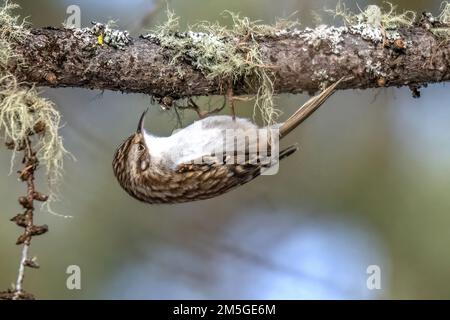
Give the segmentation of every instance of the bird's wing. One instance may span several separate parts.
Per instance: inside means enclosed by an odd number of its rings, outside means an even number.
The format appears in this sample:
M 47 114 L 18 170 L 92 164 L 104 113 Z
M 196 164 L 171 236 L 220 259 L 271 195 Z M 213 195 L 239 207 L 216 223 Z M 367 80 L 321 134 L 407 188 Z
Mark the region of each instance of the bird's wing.
M 178 164 L 176 168 L 176 173 L 197 172 L 207 173 L 210 175 L 224 175 L 238 179 L 237 183 L 242 184 L 251 180 L 262 173 L 262 169 L 270 168 L 270 167 L 280 160 L 292 154 L 298 150 L 297 145 L 292 145 L 280 151 L 276 162 L 266 162 L 266 158 L 262 162 L 261 158 L 256 155 L 249 154 L 248 152 L 243 155 L 245 160 L 242 162 L 236 161 L 241 159 L 236 159 L 237 154 L 231 155 L 224 153 L 217 155 L 213 154 L 204 156 L 185 163 Z
M 188 163 L 179 164 L 176 169 L 177 173 L 190 177 L 192 175 L 194 181 L 201 182 L 202 186 L 200 187 L 210 190 L 216 190 L 216 194 L 221 194 L 236 186 L 244 184 L 252 180 L 260 174 L 261 170 L 261 165 L 245 164 L 225 164 L 217 157 L 206 157 L 209 163 L 199 163 L 199 161 L 205 160 L 205 156 L 201 159 Z
M 197 168 L 205 166 L 212 167 L 224 165 L 233 165 L 237 164 L 246 165 L 257 165 L 264 164 L 270 161 L 271 153 L 270 148 L 267 149 L 265 153 L 259 153 L 257 147 L 258 146 L 249 147 L 249 145 L 244 142 L 238 142 L 232 146 L 228 143 L 224 142 L 223 146 L 217 150 L 208 150 L 206 154 L 201 156 L 197 156 L 193 158 L 185 159 L 180 163 L 177 164 L 177 168 L 191 168 L 189 167 Z
M 260 163 L 253 164 L 249 163 L 237 164 L 224 164 L 223 159 L 217 156 L 210 156 L 187 163 L 179 164 L 176 168 L 176 174 L 174 175 L 178 181 L 182 181 L 183 186 L 182 191 L 184 201 L 188 201 L 192 199 L 198 200 L 211 198 L 222 194 L 234 188 L 247 183 L 261 174 L 266 167 Z M 280 154 L 281 159 L 291 154 L 297 149 L 294 145 L 283 150 Z

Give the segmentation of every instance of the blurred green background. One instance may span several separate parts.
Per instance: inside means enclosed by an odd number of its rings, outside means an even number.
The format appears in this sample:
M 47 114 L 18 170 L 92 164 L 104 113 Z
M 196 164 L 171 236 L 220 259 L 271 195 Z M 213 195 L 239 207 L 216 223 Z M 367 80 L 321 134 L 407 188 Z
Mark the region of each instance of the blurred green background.
M 30 253 L 37 256 L 42 266 L 40 270 L 26 270 L 25 289 L 44 299 L 191 298 L 305 299 L 450 298 L 450 92 L 446 84 L 435 84 L 423 89 L 421 99 L 413 99 L 408 88 L 390 88 L 371 90 L 338 92 L 319 111 L 288 138 L 285 144 L 298 142 L 302 150 L 282 163 L 279 174 L 263 177 L 219 198 L 189 204 L 162 206 L 146 205 L 131 198 L 119 187 L 112 173 L 111 162 L 116 146 L 134 130 L 140 113 L 151 104 L 151 99 L 144 95 L 74 89 L 43 89 L 44 94 L 56 103 L 63 117 L 64 126 L 60 130 L 66 145 L 78 161 L 66 160 L 64 181 L 61 190 L 62 200 L 54 205 L 55 212 L 74 216 L 70 219 L 59 218 L 44 211 L 37 211 L 37 224 L 49 224 L 50 232 L 33 240 Z M 130 30 L 135 35 L 165 20 L 164 8 L 154 11 L 159 3 L 148 0 L 110 1 L 19 1 L 22 12 L 36 26 L 60 26 L 65 19 L 67 5 L 80 5 L 83 26 L 89 26 L 92 20 L 105 22 L 111 18 L 117 19 L 118 27 Z M 230 22 L 219 15 L 227 9 L 269 24 L 296 11 L 303 27 L 314 25 L 312 11 L 319 13 L 327 23 L 340 23 L 322 13 L 324 8 L 334 8 L 337 1 L 283 0 L 276 1 L 262 0 L 170 0 L 169 5 L 181 18 L 182 26 L 201 20 Z M 25 189 L 14 174 L 8 176 L 11 154 L 5 148 L 0 151 L 0 288 L 5 289 L 15 281 L 21 249 L 14 244 L 21 230 L 7 220 L 20 210 L 15 198 Z M 146 126 L 150 132 L 169 135 L 176 125 L 176 116 L 152 104 Z M 440 1 L 392 1 L 402 10 L 439 12 Z M 286 117 L 307 99 L 307 95 L 280 95 L 277 102 Z M 66 269 L 70 264 L 81 267 L 81 290 L 68 290 Z M 381 267 L 381 290 L 368 290 L 366 268 L 371 265 Z M 238 112 L 241 117 L 252 117 L 252 103 L 239 103 Z M 194 114 L 185 113 L 183 125 L 195 120 Z M 359 7 L 381 2 L 358 1 Z M 356 2 L 346 1 L 347 6 L 357 11 Z

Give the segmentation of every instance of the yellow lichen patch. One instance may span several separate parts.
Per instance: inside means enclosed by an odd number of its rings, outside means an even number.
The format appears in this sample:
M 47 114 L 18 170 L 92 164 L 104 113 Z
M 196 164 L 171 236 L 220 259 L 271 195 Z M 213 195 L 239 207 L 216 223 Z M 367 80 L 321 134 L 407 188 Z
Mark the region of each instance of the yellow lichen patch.
M 101 34 L 97 36 L 97 44 L 99 45 L 103 45 L 104 39 L 103 34 Z

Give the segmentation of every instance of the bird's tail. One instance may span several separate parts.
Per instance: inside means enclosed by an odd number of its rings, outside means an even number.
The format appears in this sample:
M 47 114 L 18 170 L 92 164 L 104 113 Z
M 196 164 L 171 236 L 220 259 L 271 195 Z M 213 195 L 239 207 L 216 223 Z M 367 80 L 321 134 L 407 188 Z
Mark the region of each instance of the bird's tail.
M 280 139 L 287 135 L 289 133 L 305 120 L 325 102 L 334 92 L 336 88 L 343 79 L 343 77 L 337 81 L 324 90 L 319 94 L 311 98 L 304 104 L 289 118 L 281 125 L 279 129 Z
M 281 160 L 291 155 L 298 150 L 299 150 L 299 147 L 296 145 L 291 145 L 284 149 L 279 152 L 279 156 L 278 160 Z

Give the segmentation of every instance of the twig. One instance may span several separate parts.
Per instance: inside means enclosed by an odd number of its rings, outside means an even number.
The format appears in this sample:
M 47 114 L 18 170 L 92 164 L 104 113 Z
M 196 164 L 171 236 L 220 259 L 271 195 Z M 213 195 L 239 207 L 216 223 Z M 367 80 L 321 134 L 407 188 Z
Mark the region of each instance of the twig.
M 20 295 L 22 292 L 22 286 L 24 278 L 25 272 L 25 264 L 28 259 L 28 252 L 29 244 L 25 243 L 22 249 L 22 254 L 20 262 L 18 276 L 16 282 L 15 290 L 16 290 L 14 295 L 13 300 L 15 300 L 19 299 Z
M 194 101 L 191 97 L 188 101 L 186 106 L 178 106 L 178 108 L 183 110 L 190 109 L 195 111 L 200 119 L 204 118 L 212 114 L 218 113 L 219 112 L 223 110 L 226 105 L 227 99 L 225 98 L 223 103 L 222 106 L 220 106 L 208 111 L 205 111 L 201 110 L 200 106 L 196 103 Z
M 22 161 L 24 168 L 18 171 L 19 179 L 27 183 L 27 192 L 26 196 L 20 196 L 18 199 L 19 204 L 23 207 L 24 212 L 18 214 L 10 220 L 14 222 L 20 227 L 24 228 L 23 234 L 17 239 L 16 244 L 23 245 L 17 278 L 14 290 L 10 290 L 0 293 L 0 299 L 10 299 L 14 300 L 27 299 L 34 299 L 33 295 L 24 291 L 23 286 L 25 275 L 25 267 L 36 268 L 40 268 L 34 259 L 29 259 L 29 250 L 33 236 L 42 235 L 48 231 L 47 225 L 38 226 L 34 224 L 34 201 L 47 201 L 48 197 L 36 191 L 34 181 L 34 174 L 39 164 L 36 155 L 32 148 L 30 138 L 27 136 L 21 144 L 25 146 L 23 150 L 24 156 Z M 7 143 L 7 147 L 11 149 L 11 143 Z
M 235 108 L 233 90 L 231 83 L 231 80 L 227 90 L 227 100 L 230 106 L 231 111 L 233 119 L 234 121 L 236 117 L 235 111 Z

